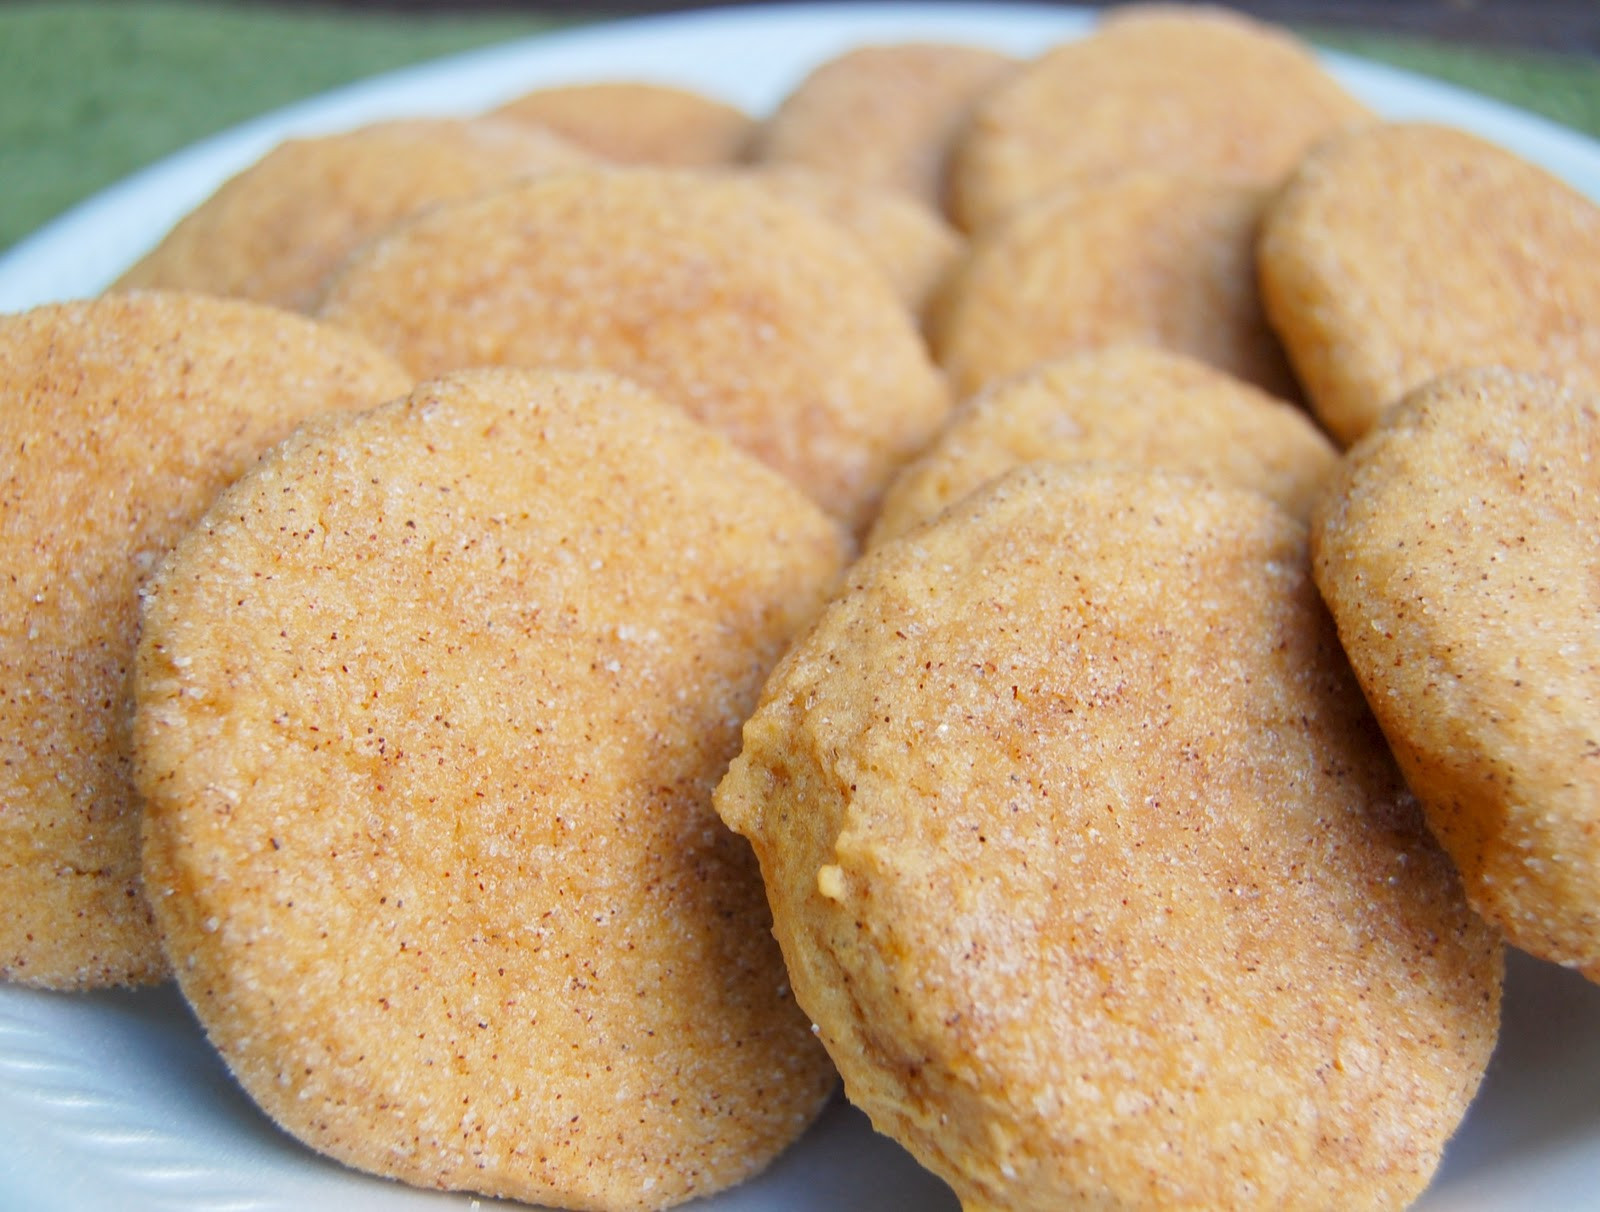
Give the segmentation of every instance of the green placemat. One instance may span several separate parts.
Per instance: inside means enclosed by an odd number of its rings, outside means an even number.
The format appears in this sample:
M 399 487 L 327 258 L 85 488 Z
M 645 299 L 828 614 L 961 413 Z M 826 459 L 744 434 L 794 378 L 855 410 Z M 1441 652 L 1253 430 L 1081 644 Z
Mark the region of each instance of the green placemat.
M 428 58 L 550 28 L 556 22 L 535 15 L 358 13 L 162 0 L 99 0 L 92 2 L 0 4 L 0 248 L 6 247 L 78 200 L 165 154 L 255 114 L 349 81 Z M 1460 83 L 1600 136 L 1600 65 L 1590 58 L 1477 52 L 1410 40 L 1329 35 L 1320 42 Z
M 263 112 L 349 82 L 423 60 L 549 29 L 557 23 L 534 16 L 475 14 L 405 15 L 156 0 L 98 0 L 91 2 L 0 4 L 0 249 L 8 246 L 72 204 L 169 152 Z
M 1563 55 L 1522 51 L 1484 51 L 1393 36 L 1324 33 L 1317 31 L 1310 34 L 1316 42 L 1331 49 L 1345 51 L 1460 85 L 1553 119 L 1596 138 L 1600 136 L 1600 60 L 1585 55 Z

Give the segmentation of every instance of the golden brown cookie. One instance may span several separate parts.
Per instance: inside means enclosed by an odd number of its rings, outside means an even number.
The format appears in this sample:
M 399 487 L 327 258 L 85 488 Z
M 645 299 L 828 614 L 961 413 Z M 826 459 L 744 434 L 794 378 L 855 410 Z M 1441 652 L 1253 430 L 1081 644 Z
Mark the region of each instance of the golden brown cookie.
M 729 163 L 740 157 L 756 126 L 752 118 L 732 105 L 687 89 L 645 82 L 597 82 L 540 89 L 520 96 L 492 111 L 493 117 L 551 130 L 607 159 L 623 163 L 699 167 Z
M 134 293 L 93 301 L 52 305 L 0 319 L 0 446 L 7 454 L 0 503 L 6 536 L 0 554 L 0 978 L 39 986 L 70 989 L 158 981 L 168 971 L 139 884 L 138 817 L 128 750 L 129 676 L 137 633 L 139 587 L 190 522 L 264 449 L 312 412 L 364 407 L 404 392 L 412 381 L 399 367 L 357 337 L 258 305 L 174 294 Z
M 1393 1208 L 1420 1193 L 1478 1084 L 1497 1032 L 1499 941 L 1470 909 L 1372 723 L 1309 577 L 1304 529 L 1262 496 L 1157 472 L 1098 472 L 1039 466 L 1016 471 L 855 566 L 846 589 L 772 674 L 715 804 L 756 847 L 797 999 L 815 1021 L 855 1103 L 952 1185 L 966 1207 L 1045 1211 L 1069 1207 L 1300 1208 Z
M 949 398 L 914 323 L 883 275 L 846 233 L 752 182 L 722 175 L 638 169 L 557 173 L 483 198 L 439 208 L 370 245 L 332 284 L 322 315 L 370 336 L 422 377 L 470 365 L 563 366 L 611 370 L 635 378 L 795 480 L 834 515 L 863 526 L 894 469 L 926 441 L 945 417 Z
M 1066 190 L 1025 209 L 975 240 L 969 258 L 947 281 L 931 322 L 935 351 L 961 397 L 993 380 L 1074 351 L 1132 340 L 1190 355 L 1279 396 L 1293 399 L 1298 393 L 1284 356 L 1264 316 L 1256 279 L 1254 245 L 1266 194 L 1258 188 L 1191 179 L 1162 172 L 1138 172 Z
M 975 101 L 1018 65 L 1010 56 L 981 47 L 936 43 L 907 43 L 854 48 L 817 66 L 786 97 L 760 128 L 750 157 L 760 163 L 796 165 L 911 194 L 938 212 L 945 209 L 947 156 Z
M 951 160 L 952 203 L 957 220 L 970 231 L 990 225 L 1022 204 L 1067 185 L 1141 169 L 1273 188 L 1289 172 L 1312 143 L 1333 129 L 1371 117 L 1368 111 L 1325 72 L 1308 50 L 1286 32 L 1217 6 L 1131 5 L 1089 37 L 1057 47 L 1003 81 L 979 102 Z
M 943 280 L 965 253 L 965 239 L 924 204 L 902 193 L 794 166 L 770 166 L 755 173 L 753 177 L 784 199 L 812 211 L 847 231 L 887 276 L 899 299 L 920 319 Z
M 435 203 L 472 195 L 539 172 L 593 163 L 594 157 L 555 134 L 506 122 L 411 119 L 374 124 L 341 134 L 287 141 L 223 185 L 213 196 L 177 224 L 161 243 L 124 274 L 117 288 L 173 288 L 249 298 L 303 311 L 314 306 L 325 278 L 349 252 L 388 226 Z
M 1311 153 L 1264 219 L 1259 255 L 1263 300 L 1315 410 L 1335 438 L 1353 443 L 1402 394 L 1451 369 L 1493 364 L 1578 379 L 1600 388 L 1600 208 L 1549 173 L 1474 135 L 1442 126 L 1408 123 L 1373 126 L 1331 139 Z
M 147 593 L 137 677 L 138 780 L 147 801 L 146 884 L 183 990 L 240 1083 L 290 1133 L 348 1164 L 415 1183 L 577 1208 L 660 1208 L 741 1181 L 801 1134 L 834 1086 L 832 1069 L 790 996 L 752 855 L 715 817 L 709 800 L 766 671 L 832 585 L 846 549 L 838 528 L 782 478 L 634 385 L 607 375 L 483 370 L 428 383 L 389 407 L 307 425 L 220 499 L 177 548 Z
M 1600 400 L 1534 376 L 1487 369 L 1454 373 L 1418 389 L 1392 410 L 1349 452 L 1314 522 L 1315 573 L 1354 668 L 1436 835 L 1456 862 L 1474 906 L 1517 946 L 1600 978 L 1600 580 Z
M 895 478 L 871 533 L 869 547 L 900 535 L 1009 469 L 1028 462 L 1113 461 L 1190 473 L 1262 492 L 1303 521 L 1339 457 L 1330 443 L 1300 410 L 1194 360 L 1144 346 L 1116 346 L 1045 364 L 999 382 L 959 406 L 932 445 Z

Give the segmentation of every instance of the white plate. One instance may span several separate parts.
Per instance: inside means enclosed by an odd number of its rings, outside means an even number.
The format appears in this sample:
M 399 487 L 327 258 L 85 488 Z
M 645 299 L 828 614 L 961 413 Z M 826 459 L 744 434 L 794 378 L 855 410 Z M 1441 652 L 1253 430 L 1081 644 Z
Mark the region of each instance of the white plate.
M 268 115 L 177 154 L 88 201 L 0 259 L 0 311 L 96 292 L 223 179 L 290 133 L 326 131 L 401 113 L 469 113 L 539 84 L 631 76 L 694 86 L 759 112 L 769 108 L 810 65 L 855 43 L 917 39 L 965 40 L 1028 54 L 1088 27 L 1084 12 L 1039 6 L 866 4 L 729 10 L 632 21 L 525 40 L 386 75 Z M 0 1209 L 285 1209 L 339 1207 L 345 1212 L 472 1205 L 471 1197 L 414 1191 L 345 1170 L 296 1145 L 265 1120 L 233 1084 L 172 987 L 69 997 L 0 986 Z M 1515 955 L 1510 963 L 1502 1039 L 1481 1094 L 1420 1208 L 1436 1211 L 1600 1207 L 1600 988 L 1568 972 Z M 955 1200 L 846 1106 L 836 1102 L 813 1131 L 761 1178 L 703 1204 L 725 1212 L 897 1209 L 954 1212 Z M 1352 89 L 1389 116 L 1433 118 L 1474 129 L 1542 163 L 1600 201 L 1600 147 L 1563 128 L 1463 91 L 1371 64 L 1330 55 L 1335 70 Z

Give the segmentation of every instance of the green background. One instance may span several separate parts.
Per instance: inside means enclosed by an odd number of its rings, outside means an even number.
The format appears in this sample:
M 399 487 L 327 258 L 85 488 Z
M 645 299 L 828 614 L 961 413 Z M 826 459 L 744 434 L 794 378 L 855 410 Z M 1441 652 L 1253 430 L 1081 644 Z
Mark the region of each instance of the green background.
M 83 197 L 179 147 L 276 106 L 401 65 L 551 28 L 557 23 L 534 15 L 362 13 L 160 0 L 0 3 L 0 249 L 12 243 Z M 1485 52 L 1385 37 L 1321 37 L 1322 43 L 1451 80 L 1600 136 L 1600 64 L 1588 57 Z

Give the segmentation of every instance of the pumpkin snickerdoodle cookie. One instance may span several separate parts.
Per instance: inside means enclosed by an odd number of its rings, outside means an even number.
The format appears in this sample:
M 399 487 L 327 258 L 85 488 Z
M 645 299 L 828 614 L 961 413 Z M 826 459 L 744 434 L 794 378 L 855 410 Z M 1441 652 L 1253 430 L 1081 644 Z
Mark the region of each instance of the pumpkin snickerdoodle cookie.
M 884 274 L 846 232 L 757 183 L 730 175 L 649 169 L 612 169 L 556 173 L 467 202 L 439 207 L 368 246 L 332 283 L 320 315 L 363 333 L 422 377 L 474 365 L 537 366 L 606 370 L 635 379 L 795 481 L 826 509 L 855 527 L 866 525 L 893 470 L 923 445 L 944 419 L 950 399 L 911 316 Z
M 1600 397 L 1499 368 L 1457 372 L 1419 388 L 1388 412 L 1345 457 L 1314 518 L 1315 575 L 1369 700 L 1436 834 L 1459 868 L 1473 905 L 1518 947 L 1600 977 L 1600 611 Z
M 140 588 L 178 537 L 222 489 L 305 417 L 325 411 L 368 407 L 408 390 L 411 378 L 361 338 L 277 309 L 195 295 L 139 292 L 39 308 L 0 319 L 0 501 L 6 539 L 0 551 L 0 977 L 50 988 L 80 988 L 157 981 L 168 973 L 139 883 L 139 811 L 131 778 L 128 721 Z
M 1113 461 L 1182 471 L 1260 491 L 1303 520 L 1337 462 L 1337 451 L 1301 410 L 1195 360 L 1148 346 L 1112 346 L 1047 363 L 997 382 L 959 406 L 933 444 L 896 476 L 869 538 L 872 546 L 906 531 L 1005 471 L 1027 462 Z
M 432 205 L 469 196 L 545 170 L 591 164 L 596 158 L 554 133 L 501 122 L 439 118 L 381 122 L 337 134 L 289 140 L 228 181 L 170 231 L 160 243 L 122 276 L 116 287 L 184 289 L 251 299 L 299 310 L 312 310 L 328 276 L 352 250 L 393 224 Z
M 1354 443 L 1400 396 L 1441 374 L 1473 366 L 1496 365 L 1572 379 L 1600 389 L 1600 207 L 1546 171 L 1473 134 L 1423 122 L 1370 126 L 1332 138 L 1310 154 L 1264 216 L 1259 251 L 1263 303 L 1319 418 L 1340 443 Z
M 1120 8 L 1089 37 L 1057 47 L 1006 78 L 979 101 L 952 158 L 951 181 L 955 217 L 970 231 L 985 228 L 1024 204 L 1066 186 L 1129 171 L 1153 169 L 1180 175 L 1274 188 L 1317 139 L 1342 126 L 1371 119 L 1371 113 L 1339 85 L 1293 35 L 1220 7 L 1150 4 Z
M 987 48 L 943 43 L 905 43 L 859 47 L 820 64 L 792 89 L 774 113 L 761 125 L 751 155 L 757 163 L 794 165 L 908 193 L 942 214 L 947 210 L 947 160 L 976 100 L 1018 66 L 1013 58 Z
M 756 127 L 753 119 L 738 108 L 693 90 L 659 83 L 636 81 L 600 81 L 539 89 L 514 98 L 490 112 L 490 117 L 553 132 L 608 160 L 624 164 L 705 167 L 730 163 L 740 158 Z
M 1262 496 L 1165 473 L 1035 467 L 1012 472 L 923 528 L 876 549 L 770 678 L 715 804 L 757 849 L 797 999 L 815 1021 L 855 1103 L 952 1185 L 965 1206 L 1029 1212 L 1074 1207 L 1326 1207 L 1397 1208 L 1421 1192 L 1479 1083 L 1497 1032 L 1501 948 L 1473 911 L 1379 736 L 1309 577 L 1304 528 Z
M 1162 171 L 1139 171 L 1061 190 L 974 238 L 969 257 L 946 280 L 931 312 L 930 330 L 935 351 L 960 399 L 1001 377 L 1080 350 L 1126 342 L 1142 342 L 1194 357 L 1283 398 L 1297 398 L 1299 389 L 1263 311 L 1256 276 L 1255 243 L 1267 193 L 1258 187 L 1195 179 Z
M 835 1084 L 832 1069 L 790 996 L 750 850 L 718 821 L 709 800 L 767 670 L 832 586 L 848 547 L 838 527 L 781 477 L 633 384 L 606 374 L 479 370 L 420 385 L 410 396 L 370 412 L 306 425 L 215 503 L 148 588 L 136 683 L 138 782 L 146 801 L 145 884 L 182 989 L 235 1075 L 269 1115 L 300 1139 L 348 1164 L 409 1182 L 575 1208 L 656 1209 L 733 1184 L 761 1168 L 804 1130 Z

